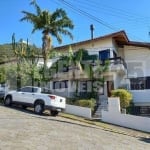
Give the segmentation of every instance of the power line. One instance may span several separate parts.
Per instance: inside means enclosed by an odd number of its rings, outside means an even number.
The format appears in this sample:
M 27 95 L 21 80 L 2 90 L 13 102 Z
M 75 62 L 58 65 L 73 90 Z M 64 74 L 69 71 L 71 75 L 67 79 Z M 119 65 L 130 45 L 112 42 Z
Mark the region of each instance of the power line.
M 131 19 L 131 20 L 134 19 L 138 19 L 142 20 L 149 19 L 150 21 L 150 18 L 149 17 L 145 17 L 139 14 L 134 13 L 133 11 L 131 12 L 129 12 L 129 11 L 118 8 L 114 8 L 114 7 L 103 4 L 102 3 L 101 1 L 95 1 L 93 4 L 93 0 L 91 3 L 90 0 L 86 1 L 77 1 L 79 0 L 73 1 L 75 5 L 75 2 L 77 2 L 78 7 L 79 5 L 81 6 L 82 4 L 82 9 L 85 5 L 90 7 L 90 11 L 91 9 L 95 10 L 96 7 L 98 11 L 101 11 L 103 9 L 105 11 L 112 13 L 116 15 L 122 15 Z
M 97 17 L 98 13 L 102 15 L 105 14 L 110 16 L 115 17 L 119 20 L 119 24 L 121 22 L 120 20 L 126 21 L 126 22 L 128 21 L 129 23 L 133 22 L 135 23 L 142 24 L 144 24 L 142 23 L 147 24 L 149 20 L 150 23 L 150 18 L 148 17 L 144 17 L 138 14 L 131 12 L 129 12 L 125 10 L 117 8 L 115 8 L 105 5 L 101 4 L 101 1 L 99 4 L 98 1 L 93 2 L 95 3 L 88 1 L 79 1 L 77 0 L 72 2 L 72 5 L 77 5 L 78 8 L 82 8 L 82 10 L 87 11 L 92 11 L 92 14 L 96 13 L 95 14 Z
M 116 17 L 118 18 L 119 16 L 119 20 L 117 23 L 117 26 L 119 26 L 118 24 L 122 25 L 127 24 L 132 23 L 130 22 L 136 22 L 133 24 L 130 26 L 134 26 L 133 30 L 135 27 L 135 23 L 136 23 L 136 27 L 138 23 L 143 25 L 143 23 L 146 24 L 148 19 L 150 19 L 150 18 L 145 18 L 141 16 L 134 13 L 134 14 L 130 12 L 126 11 L 122 9 L 115 8 L 105 5 L 101 4 L 101 1 L 99 4 L 96 0 L 93 4 L 93 0 L 91 3 L 90 0 L 83 1 L 75 0 L 77 1 L 71 0 L 74 2 L 68 2 L 65 0 L 58 0 L 60 3 L 69 8 L 73 11 L 76 12 L 81 15 L 95 21 L 108 28 L 114 31 L 119 30 L 121 30 L 105 22 L 101 19 L 98 17 L 96 17 L 98 13 L 102 14 L 102 13 L 99 12 L 102 10 L 105 12 L 103 14 L 109 14 L 111 16 Z M 142 39 L 132 34 L 127 32 L 131 37 L 134 37 L 139 40 L 143 40 Z M 121 19 L 125 20 L 125 24 L 124 21 L 120 21 L 120 19 Z M 88 13 L 89 11 L 91 12 L 92 9 L 93 13 L 91 14 L 92 13 Z M 95 13 L 97 14 L 93 15 Z M 83 9 L 80 9 L 81 8 Z M 128 23 L 127 22 L 128 20 Z
M 80 14 L 85 16 L 95 21 L 108 28 L 114 31 L 115 30 L 119 30 L 114 27 L 105 22 L 101 19 L 96 17 L 93 15 L 91 15 L 91 14 L 84 11 L 74 6 L 70 3 L 64 0 L 58 0 L 70 8 L 74 10 Z

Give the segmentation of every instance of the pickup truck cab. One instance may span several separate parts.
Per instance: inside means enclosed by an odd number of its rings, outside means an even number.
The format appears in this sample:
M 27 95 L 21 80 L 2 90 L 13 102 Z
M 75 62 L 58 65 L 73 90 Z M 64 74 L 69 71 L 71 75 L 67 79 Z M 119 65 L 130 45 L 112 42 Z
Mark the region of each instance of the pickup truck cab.
M 54 116 L 58 115 L 59 112 L 65 109 L 66 103 L 66 99 L 63 97 L 57 96 L 57 95 L 41 93 L 42 89 L 38 87 L 26 86 L 27 87 L 22 87 L 22 88 L 16 91 L 10 91 L 5 95 L 4 100 L 4 105 L 7 106 L 11 106 L 13 104 L 21 105 L 24 108 L 29 107 L 33 107 L 36 114 L 42 114 L 44 110 L 48 109 L 49 110 L 50 110 L 52 116 Z

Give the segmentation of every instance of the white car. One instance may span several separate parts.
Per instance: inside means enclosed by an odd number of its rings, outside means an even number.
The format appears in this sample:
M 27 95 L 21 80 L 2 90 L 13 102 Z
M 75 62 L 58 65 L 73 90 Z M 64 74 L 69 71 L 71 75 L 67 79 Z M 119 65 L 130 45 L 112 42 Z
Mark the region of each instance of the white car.
M 42 114 L 44 110 L 48 109 L 49 110 L 50 110 L 52 116 L 54 116 L 58 115 L 59 112 L 65 109 L 66 105 L 66 98 L 51 94 L 47 94 L 41 93 L 41 88 L 37 87 L 27 86 L 26 87 L 22 87 L 22 88 L 16 91 L 10 91 L 5 95 L 4 100 L 4 105 L 7 106 L 11 106 L 12 104 L 16 104 L 20 105 L 24 108 L 29 107 L 33 107 L 36 114 Z

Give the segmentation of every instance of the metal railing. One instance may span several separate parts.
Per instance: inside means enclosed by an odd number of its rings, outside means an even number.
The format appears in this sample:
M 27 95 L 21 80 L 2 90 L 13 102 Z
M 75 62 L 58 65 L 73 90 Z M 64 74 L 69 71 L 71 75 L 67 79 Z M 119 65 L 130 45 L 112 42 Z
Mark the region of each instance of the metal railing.
M 122 65 L 126 68 L 124 69 L 127 69 L 127 65 L 123 58 L 121 57 L 116 57 L 107 59 L 107 60 L 110 61 L 110 64 L 116 64 L 114 65 L 120 64 L 124 64 Z M 75 69 L 79 70 L 80 69 L 76 66 L 72 67 L 71 66 L 67 66 L 63 68 L 62 71 L 63 72 L 68 72 L 70 70 L 74 70 Z M 92 66 L 96 66 L 96 64 L 94 60 L 90 62 L 86 62 L 88 63 L 92 65 Z M 101 59 L 101 63 L 100 61 L 101 65 L 105 65 L 105 61 L 107 61 L 105 60 L 102 61 Z
M 127 65 L 123 58 L 119 57 L 115 57 L 113 58 L 109 58 L 110 63 L 117 64 L 123 64 L 126 69 L 127 69 Z

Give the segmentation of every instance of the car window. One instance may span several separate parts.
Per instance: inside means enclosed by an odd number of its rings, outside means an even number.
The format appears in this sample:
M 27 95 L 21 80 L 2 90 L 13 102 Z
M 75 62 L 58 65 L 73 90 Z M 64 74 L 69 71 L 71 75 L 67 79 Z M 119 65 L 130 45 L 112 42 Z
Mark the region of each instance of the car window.
M 33 87 L 33 91 L 32 91 L 32 87 L 23 87 L 21 90 L 21 92 L 33 92 L 37 92 L 37 88 Z
M 20 91 L 23 92 L 30 92 L 30 91 L 29 87 L 24 87 L 23 89 L 22 87 Z

